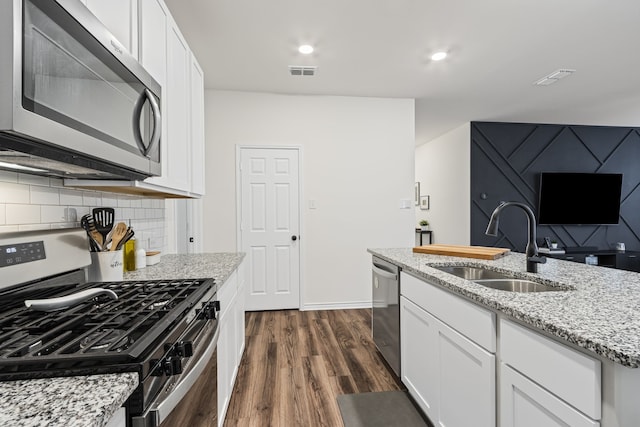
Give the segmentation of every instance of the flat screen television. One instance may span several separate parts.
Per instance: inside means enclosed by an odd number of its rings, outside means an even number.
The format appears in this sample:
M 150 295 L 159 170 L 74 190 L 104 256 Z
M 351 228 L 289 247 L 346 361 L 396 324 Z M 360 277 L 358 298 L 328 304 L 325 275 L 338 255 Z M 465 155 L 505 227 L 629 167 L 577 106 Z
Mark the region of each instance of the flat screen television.
M 541 172 L 540 179 L 538 213 L 538 223 L 545 225 L 586 225 L 619 224 L 620 200 L 623 174 L 599 173 L 575 173 Z

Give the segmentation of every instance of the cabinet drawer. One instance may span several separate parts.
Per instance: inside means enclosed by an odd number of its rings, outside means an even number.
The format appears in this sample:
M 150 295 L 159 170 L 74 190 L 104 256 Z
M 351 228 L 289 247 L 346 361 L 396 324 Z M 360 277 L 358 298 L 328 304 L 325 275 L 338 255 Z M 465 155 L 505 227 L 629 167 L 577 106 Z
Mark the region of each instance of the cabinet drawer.
M 577 427 L 599 427 L 600 423 L 589 418 L 580 412 L 505 364 L 501 364 L 500 369 L 501 373 L 500 378 L 501 401 L 500 408 L 501 427 L 564 427 L 568 426 Z
M 490 352 L 495 353 L 496 349 L 495 316 L 492 312 L 440 288 L 426 281 L 416 278 L 405 273 L 401 273 L 401 294 L 451 327 Z
M 601 362 L 512 322 L 502 319 L 500 325 L 500 354 L 501 360 L 560 398 L 595 420 L 601 419 Z

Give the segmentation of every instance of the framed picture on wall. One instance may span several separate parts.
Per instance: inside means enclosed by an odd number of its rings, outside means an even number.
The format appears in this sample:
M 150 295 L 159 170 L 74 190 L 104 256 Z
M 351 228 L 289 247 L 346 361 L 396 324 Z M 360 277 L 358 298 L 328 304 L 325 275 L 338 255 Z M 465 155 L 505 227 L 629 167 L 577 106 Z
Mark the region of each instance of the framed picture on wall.
M 424 195 L 426 196 L 420 196 L 420 209 L 423 210 L 429 210 L 430 202 L 430 196 L 428 195 Z
M 414 201 L 416 206 L 418 206 L 420 203 L 420 182 L 416 182 L 415 184 L 414 195 Z

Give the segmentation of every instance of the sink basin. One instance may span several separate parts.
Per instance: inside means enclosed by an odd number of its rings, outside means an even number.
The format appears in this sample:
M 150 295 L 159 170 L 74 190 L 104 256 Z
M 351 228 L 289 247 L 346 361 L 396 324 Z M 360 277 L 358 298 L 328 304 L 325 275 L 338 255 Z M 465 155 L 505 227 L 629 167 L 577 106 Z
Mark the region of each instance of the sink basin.
M 514 278 L 512 276 L 486 269 L 478 267 L 456 266 L 450 266 L 446 267 L 433 267 L 442 271 L 464 279 L 473 281 L 480 280 L 509 279 Z
M 542 284 L 528 280 L 522 279 L 495 279 L 493 280 L 476 280 L 475 282 L 483 286 L 499 290 L 513 292 L 537 292 L 558 291 L 562 291 L 566 289 Z
M 467 280 L 473 281 L 478 284 L 493 289 L 511 292 L 519 292 L 523 293 L 528 292 L 565 291 L 570 289 L 542 284 L 529 280 L 516 278 L 511 275 L 479 267 L 461 266 L 443 266 L 434 268 Z

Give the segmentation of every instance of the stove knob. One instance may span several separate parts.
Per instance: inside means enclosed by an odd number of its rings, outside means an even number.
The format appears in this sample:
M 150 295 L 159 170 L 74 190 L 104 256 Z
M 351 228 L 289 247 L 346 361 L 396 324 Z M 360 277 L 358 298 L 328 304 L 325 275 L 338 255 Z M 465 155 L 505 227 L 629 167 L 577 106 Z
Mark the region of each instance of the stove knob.
M 177 349 L 178 355 L 185 357 L 191 357 L 193 354 L 193 343 L 190 341 L 181 341 L 181 342 L 177 344 Z
M 182 359 L 178 357 L 169 358 L 172 365 L 174 375 L 181 374 L 182 372 Z
M 220 311 L 220 305 L 219 301 L 214 301 L 212 302 L 208 302 L 204 304 L 202 310 L 206 319 L 216 319 L 216 311 Z
M 182 365 L 180 357 L 169 357 L 164 361 L 163 366 L 165 375 L 169 376 L 176 375 L 182 373 Z

